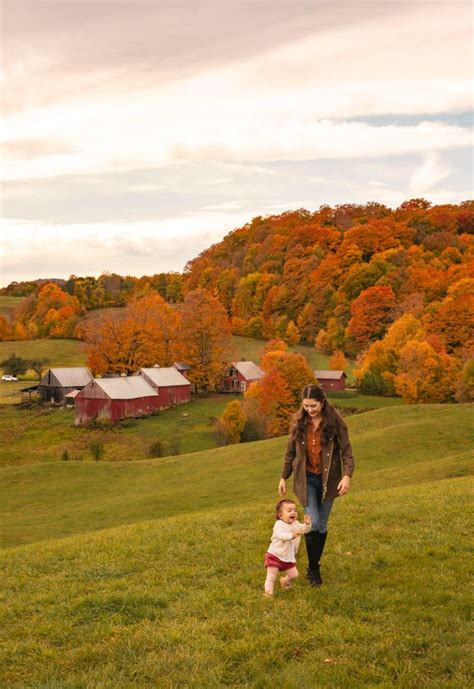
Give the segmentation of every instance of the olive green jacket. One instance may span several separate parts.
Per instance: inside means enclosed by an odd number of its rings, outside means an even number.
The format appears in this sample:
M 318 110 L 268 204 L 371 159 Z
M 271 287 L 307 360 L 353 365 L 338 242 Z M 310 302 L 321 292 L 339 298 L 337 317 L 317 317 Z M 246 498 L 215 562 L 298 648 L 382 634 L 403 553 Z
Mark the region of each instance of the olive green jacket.
M 322 464 L 323 500 L 330 500 L 338 497 L 337 487 L 343 476 L 352 476 L 354 469 L 354 458 L 346 424 L 339 414 L 331 407 L 335 428 L 335 434 L 328 444 L 322 440 Z M 306 457 L 305 439 L 298 440 L 292 432 L 289 438 L 282 470 L 281 477 L 286 480 L 293 474 L 293 491 L 303 506 L 307 506 Z M 309 416 L 305 422 L 310 421 Z

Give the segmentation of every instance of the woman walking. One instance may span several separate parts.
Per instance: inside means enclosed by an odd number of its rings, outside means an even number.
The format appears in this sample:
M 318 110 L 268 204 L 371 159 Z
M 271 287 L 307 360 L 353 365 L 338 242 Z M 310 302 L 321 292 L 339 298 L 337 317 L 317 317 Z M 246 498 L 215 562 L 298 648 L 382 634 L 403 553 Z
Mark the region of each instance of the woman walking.
M 305 539 L 308 557 L 308 578 L 311 586 L 320 586 L 322 582 L 320 571 L 320 563 L 327 537 L 327 523 L 335 497 L 347 495 L 350 487 L 350 480 L 354 470 L 354 460 L 347 427 L 344 421 L 327 399 L 323 390 L 319 385 L 309 384 L 302 390 L 302 406 L 293 418 L 279 486 L 279 493 L 282 498 L 286 493 L 286 481 L 293 473 L 293 491 L 304 508 L 304 512 L 311 517 L 311 531 L 305 535 Z

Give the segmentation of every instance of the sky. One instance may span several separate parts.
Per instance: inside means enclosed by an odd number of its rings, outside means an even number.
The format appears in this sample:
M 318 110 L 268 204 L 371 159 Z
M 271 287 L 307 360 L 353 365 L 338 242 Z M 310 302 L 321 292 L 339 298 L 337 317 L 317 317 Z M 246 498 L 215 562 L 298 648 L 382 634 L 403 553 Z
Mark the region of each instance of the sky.
M 471 2 L 319 0 L 1 0 L 1 181 L 2 250 L 0 286 L 25 279 L 95 275 L 107 271 L 138 276 L 183 269 L 187 261 L 254 217 L 300 208 L 316 211 L 323 204 L 380 202 L 394 208 L 407 199 L 421 196 L 434 203 L 455 203 L 472 198 L 473 31 Z

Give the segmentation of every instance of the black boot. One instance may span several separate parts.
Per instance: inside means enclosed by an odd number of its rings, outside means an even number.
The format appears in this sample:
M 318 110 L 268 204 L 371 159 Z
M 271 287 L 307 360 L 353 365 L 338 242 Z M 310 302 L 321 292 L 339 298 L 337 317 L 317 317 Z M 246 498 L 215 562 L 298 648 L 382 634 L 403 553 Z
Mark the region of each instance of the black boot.
M 322 583 L 320 572 L 320 560 L 322 556 L 327 536 L 327 532 L 323 533 L 312 531 L 305 535 L 305 539 L 308 556 L 308 579 L 311 586 L 319 587 Z

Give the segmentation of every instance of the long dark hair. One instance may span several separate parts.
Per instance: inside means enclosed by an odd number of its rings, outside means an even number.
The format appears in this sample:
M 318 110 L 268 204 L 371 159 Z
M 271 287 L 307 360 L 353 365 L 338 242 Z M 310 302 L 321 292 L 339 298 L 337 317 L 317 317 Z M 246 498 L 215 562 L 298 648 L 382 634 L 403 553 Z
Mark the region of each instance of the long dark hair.
M 327 399 L 324 391 L 319 385 L 311 384 L 304 387 L 301 394 L 302 399 L 314 399 L 321 402 L 321 429 L 323 442 L 328 443 L 335 438 L 337 431 L 337 420 L 338 414 L 332 405 Z M 310 417 L 302 405 L 292 419 L 290 429 L 290 436 L 298 441 L 304 440 L 306 426 Z

